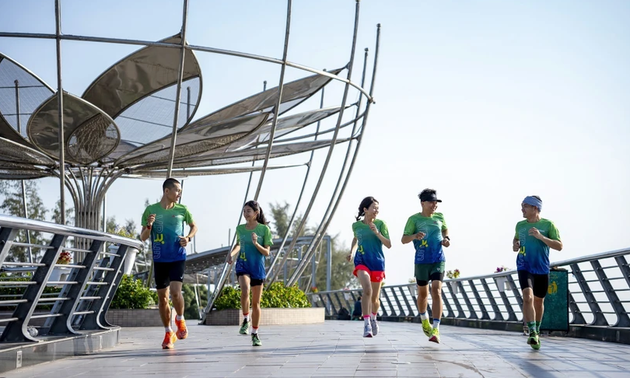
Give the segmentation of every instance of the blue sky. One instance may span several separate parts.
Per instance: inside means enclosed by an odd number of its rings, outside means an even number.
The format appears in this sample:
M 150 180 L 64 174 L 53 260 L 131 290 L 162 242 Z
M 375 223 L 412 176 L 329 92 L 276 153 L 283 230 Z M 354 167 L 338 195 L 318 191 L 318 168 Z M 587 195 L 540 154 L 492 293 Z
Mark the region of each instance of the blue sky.
M 329 231 L 350 245 L 352 224 L 360 199 L 371 194 L 381 202 L 381 217 L 389 226 L 394 247 L 386 252 L 388 283 L 405 283 L 412 275 L 413 247 L 399 243 L 406 219 L 420 208 L 417 193 L 428 186 L 436 189 L 444 202 L 440 206 L 450 230 L 452 245 L 447 251 L 447 269 L 459 268 L 464 276 L 491 273 L 499 264 L 514 268 L 515 257 L 510 248 L 516 222 L 521 219 L 520 204 L 525 195 L 539 194 L 544 202 L 543 216 L 557 223 L 566 249 L 551 254 L 552 262 L 630 246 L 630 105 L 630 1 L 368 1 L 362 1 L 358 52 L 368 47 L 373 51 L 376 23 L 382 23 L 381 53 L 373 107 L 358 162 Z M 190 0 L 189 43 L 279 57 L 282 52 L 286 6 L 284 1 L 238 1 L 222 2 Z M 136 39 L 158 40 L 177 33 L 181 26 L 181 1 L 122 1 L 94 2 L 63 0 L 63 33 Z M 289 60 L 316 68 L 333 68 L 345 65 L 348 59 L 355 2 L 350 0 L 294 1 Z M 201 230 L 196 244 L 201 251 L 227 244 L 228 229 L 235 229 L 248 175 L 186 179 L 183 202 L 189 206 Z M 204 91 L 197 117 L 260 91 L 263 79 L 276 86 L 280 67 L 270 64 L 203 53 L 197 55 L 204 71 Z M 138 47 L 63 41 L 64 89 L 78 95 L 106 68 Z M 0 31 L 54 33 L 54 0 L 1 2 Z M 54 41 L 0 38 L 0 49 L 56 88 Z M 160 198 L 160 180 L 118 180 L 108 194 L 108 214 L 140 221 L 145 198 Z M 300 182 L 286 179 L 304 170 L 268 172 L 260 198 L 261 203 L 296 202 Z M 44 199 L 51 207 L 58 195 L 58 181 L 46 178 L 39 183 Z M 318 223 L 328 202 L 324 194 L 316 203 L 310 222 Z M 330 193 L 337 172 L 331 171 L 321 192 Z M 306 74 L 288 69 L 289 80 Z M 333 167 L 342 160 L 336 152 Z M 337 98 L 332 90 L 330 104 Z

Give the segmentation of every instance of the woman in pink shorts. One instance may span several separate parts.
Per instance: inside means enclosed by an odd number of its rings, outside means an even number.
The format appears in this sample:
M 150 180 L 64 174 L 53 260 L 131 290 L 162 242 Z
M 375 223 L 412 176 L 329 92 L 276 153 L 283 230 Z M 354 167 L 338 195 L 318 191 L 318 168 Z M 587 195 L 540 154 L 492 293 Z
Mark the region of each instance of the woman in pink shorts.
M 378 334 L 379 328 L 376 318 L 380 304 L 379 299 L 382 281 L 385 277 L 385 262 L 382 245 L 392 248 L 387 227 L 383 220 L 376 219 L 379 209 L 379 202 L 372 197 L 367 197 L 362 200 L 356 221 L 352 226 L 354 236 L 351 247 L 351 251 L 347 258 L 349 262 L 354 258 L 355 269 L 354 274 L 358 278 L 363 290 L 362 310 L 364 322 L 364 337 L 372 337 Z

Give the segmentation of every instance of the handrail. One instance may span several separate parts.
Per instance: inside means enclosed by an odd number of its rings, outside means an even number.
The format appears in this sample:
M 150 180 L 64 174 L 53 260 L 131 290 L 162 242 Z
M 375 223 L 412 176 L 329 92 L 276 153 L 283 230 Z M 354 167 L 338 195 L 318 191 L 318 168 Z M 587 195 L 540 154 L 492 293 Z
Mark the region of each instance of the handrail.
M 568 271 L 568 327 L 599 327 L 598 333 L 603 339 L 625 342 L 630 342 L 630 266 L 628 259 L 630 247 L 556 262 L 549 264 L 555 269 Z M 491 323 L 512 324 L 513 328 L 522 323 L 522 297 L 516 270 L 504 272 L 445 280 L 442 289 L 442 297 L 444 305 L 444 318 L 461 325 L 482 322 L 486 325 Z M 381 292 L 381 306 L 379 316 L 389 318 L 418 318 L 416 283 L 402 285 L 384 286 Z M 361 289 L 353 289 L 313 293 L 309 294 L 313 306 L 326 308 L 326 315 L 333 318 L 343 306 L 352 312 L 354 299 L 361 294 Z M 576 336 L 594 337 L 592 329 Z M 431 305 L 427 307 L 430 314 Z
M 114 327 L 107 323 L 105 316 L 122 276 L 122 268 L 129 249 L 144 249 L 141 241 L 96 231 L 0 214 L 0 270 L 3 274 L 0 284 L 0 290 L 9 288 L 21 290 L 16 294 L 0 293 L 3 300 L 0 306 L 12 310 L 12 314 L 0 318 L 0 322 L 5 325 L 0 336 L 0 343 L 45 341 L 48 336 L 71 336 L 79 334 L 81 330 L 109 329 Z M 24 230 L 40 232 L 48 241 L 44 246 L 16 241 L 19 235 Z M 34 247 L 33 262 L 9 261 L 4 260 L 20 260 L 17 252 L 30 246 Z M 75 261 L 71 264 L 56 264 L 63 251 L 74 251 Z M 60 288 L 59 293 L 44 293 L 45 288 L 53 286 Z M 116 253 L 104 252 L 106 243 L 112 245 L 117 249 Z M 68 246 L 78 242 L 90 248 L 74 248 Z M 53 307 L 48 312 L 42 305 Z M 62 268 L 69 273 L 62 274 Z

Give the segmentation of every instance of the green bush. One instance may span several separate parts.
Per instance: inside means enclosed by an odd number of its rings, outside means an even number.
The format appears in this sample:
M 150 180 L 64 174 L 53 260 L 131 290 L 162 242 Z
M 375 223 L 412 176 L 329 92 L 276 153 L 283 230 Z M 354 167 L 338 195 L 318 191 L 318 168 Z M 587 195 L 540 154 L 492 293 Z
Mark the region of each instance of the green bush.
M 110 306 L 111 309 L 146 309 L 150 304 L 155 304 L 152 292 L 147 288 L 146 288 L 141 280 L 136 280 L 132 277 L 128 275 L 123 275 Z
M 182 293 L 184 298 L 185 306 L 185 311 L 184 316 L 188 319 L 199 319 L 199 307 L 195 293 L 193 285 L 188 284 L 184 284 L 182 288 Z M 199 285 L 197 288 L 202 309 L 207 305 L 207 285 Z
M 0 286 L 0 294 L 2 300 L 6 300 L 21 299 L 27 288 L 27 286 Z M 42 298 L 57 297 L 62 288 L 51 286 L 47 286 L 42 294 Z M 5 273 L 0 273 L 0 281 L 30 281 L 31 278 L 12 275 Z M 37 310 L 50 310 L 52 306 L 49 301 L 48 303 L 37 305 Z M 6 306 L 0 306 L 0 311 L 13 311 L 17 307 L 14 305 L 10 305 Z
M 286 288 L 282 282 L 276 282 L 264 288 L 261 300 L 261 308 L 299 308 L 312 307 L 305 293 L 299 289 L 297 285 Z M 224 287 L 214 304 L 217 310 L 226 309 L 240 309 L 241 306 L 240 301 L 241 290 L 233 287 Z

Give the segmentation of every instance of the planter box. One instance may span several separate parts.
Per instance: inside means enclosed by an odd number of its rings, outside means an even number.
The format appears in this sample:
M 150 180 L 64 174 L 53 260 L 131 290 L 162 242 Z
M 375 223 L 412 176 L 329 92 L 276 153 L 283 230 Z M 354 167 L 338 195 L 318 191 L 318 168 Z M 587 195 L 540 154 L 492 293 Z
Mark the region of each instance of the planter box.
M 323 323 L 325 319 L 325 310 L 322 306 L 321 308 L 263 308 L 260 325 L 279 325 L 302 324 L 310 324 Z M 243 319 L 242 311 L 239 309 L 227 309 L 223 310 L 214 310 L 207 314 L 204 325 L 238 325 L 242 323 Z
M 163 326 L 158 309 L 109 309 L 106 315 L 106 319 L 110 324 L 122 327 L 150 327 Z M 171 311 L 173 319 L 175 315 L 175 311 Z

